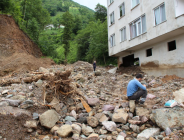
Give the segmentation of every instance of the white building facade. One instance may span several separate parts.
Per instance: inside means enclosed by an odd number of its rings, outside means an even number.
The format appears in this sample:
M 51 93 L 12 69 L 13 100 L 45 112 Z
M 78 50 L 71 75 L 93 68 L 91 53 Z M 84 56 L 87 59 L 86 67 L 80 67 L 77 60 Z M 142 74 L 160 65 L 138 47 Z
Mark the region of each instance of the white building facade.
M 168 74 L 169 75 L 175 74 L 181 77 L 184 77 L 184 0 L 107 0 L 108 6 L 108 29 L 109 51 L 110 56 L 118 57 L 118 64 L 126 66 L 134 65 L 135 61 L 138 61 L 143 71 L 156 76 L 164 75 Z

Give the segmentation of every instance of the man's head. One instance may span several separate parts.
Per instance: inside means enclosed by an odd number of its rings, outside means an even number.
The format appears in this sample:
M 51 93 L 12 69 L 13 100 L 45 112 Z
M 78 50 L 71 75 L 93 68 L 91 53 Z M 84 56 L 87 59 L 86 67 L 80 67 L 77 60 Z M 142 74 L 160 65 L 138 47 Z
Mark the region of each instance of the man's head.
M 96 61 L 93 62 L 96 63 Z
M 138 74 L 137 73 L 136 78 L 139 82 L 141 82 L 143 77 L 142 74 Z

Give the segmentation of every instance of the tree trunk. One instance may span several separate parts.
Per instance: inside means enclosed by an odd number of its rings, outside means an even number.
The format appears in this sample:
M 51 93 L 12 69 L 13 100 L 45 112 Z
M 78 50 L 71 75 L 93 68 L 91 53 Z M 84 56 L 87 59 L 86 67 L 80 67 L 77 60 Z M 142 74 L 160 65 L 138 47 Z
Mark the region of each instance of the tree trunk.
M 106 64 L 105 55 L 103 53 L 104 60 L 105 66 Z

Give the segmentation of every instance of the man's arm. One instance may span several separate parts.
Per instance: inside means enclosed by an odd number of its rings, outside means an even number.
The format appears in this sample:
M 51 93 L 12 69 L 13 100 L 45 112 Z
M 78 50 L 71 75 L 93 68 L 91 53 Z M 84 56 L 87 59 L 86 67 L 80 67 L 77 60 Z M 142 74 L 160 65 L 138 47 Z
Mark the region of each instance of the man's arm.
M 144 90 L 146 90 L 146 85 L 142 85 L 138 80 L 137 82 L 137 86 Z

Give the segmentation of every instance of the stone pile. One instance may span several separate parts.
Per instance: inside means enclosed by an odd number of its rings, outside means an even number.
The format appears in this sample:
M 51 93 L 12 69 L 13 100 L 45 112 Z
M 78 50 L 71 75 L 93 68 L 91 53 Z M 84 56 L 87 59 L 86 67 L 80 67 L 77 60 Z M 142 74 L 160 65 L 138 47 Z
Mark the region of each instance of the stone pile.
M 126 95 L 126 89 L 128 82 L 132 79 L 135 74 L 130 75 L 126 74 L 120 74 L 108 72 L 108 70 L 104 68 L 97 68 L 97 72 L 92 72 L 92 65 L 86 62 L 78 62 L 73 65 L 73 67 L 69 66 L 66 67 L 62 66 L 57 66 L 46 69 L 41 67 L 38 72 L 45 73 L 53 73 L 70 69 L 73 69 L 70 77 L 72 86 L 75 86 L 85 100 L 83 103 L 76 95 L 64 96 L 62 99 L 57 97 L 57 95 L 48 93 L 45 94 L 45 105 L 43 99 L 43 86 L 47 81 L 39 79 L 38 81 L 30 83 L 10 84 L 12 85 L 0 87 L 0 114 L 6 115 L 11 114 L 16 117 L 21 114 L 25 114 L 30 116 L 30 120 L 26 120 L 24 125 L 27 135 L 37 140 L 51 140 L 63 139 L 86 140 L 84 139 L 93 140 L 155 140 L 182 140 L 184 136 L 183 122 L 184 111 L 182 107 L 164 108 L 165 102 L 175 98 L 179 100 L 181 96 L 182 98 L 184 93 L 179 89 L 184 87 L 184 81 L 179 78 L 165 82 L 161 79 L 165 77 L 150 77 L 145 75 L 143 83 L 147 83 L 149 96 L 146 101 L 146 106 L 143 107 L 133 101 L 128 101 Z M 46 107 L 46 110 L 40 110 L 39 106 Z M 3 139 L 7 136 L 0 133 Z M 90 112 L 86 109 L 90 107 Z M 176 93 L 180 90 L 179 94 Z M 30 76 L 28 73 L 26 76 Z M 38 109 L 32 109 L 37 107 Z

